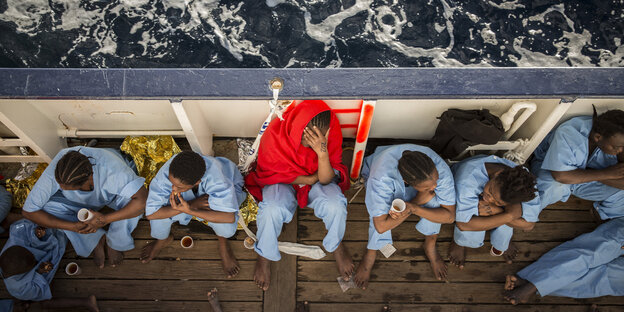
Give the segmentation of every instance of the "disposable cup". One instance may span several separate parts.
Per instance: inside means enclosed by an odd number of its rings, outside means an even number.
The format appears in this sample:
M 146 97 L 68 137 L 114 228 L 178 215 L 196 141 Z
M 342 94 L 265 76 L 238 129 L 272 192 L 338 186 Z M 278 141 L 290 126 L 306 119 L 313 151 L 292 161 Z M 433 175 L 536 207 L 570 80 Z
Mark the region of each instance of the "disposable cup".
M 78 264 L 74 262 L 71 262 L 66 265 L 65 272 L 68 275 L 72 276 L 81 274 L 82 271 Z
M 83 208 L 79 210 L 77 214 L 77 217 L 79 221 L 84 222 L 91 220 L 94 216 L 94 215 L 89 209 Z
M 254 249 L 254 246 L 256 241 L 251 237 L 246 237 L 244 240 L 244 246 L 248 249 Z
M 191 236 L 184 236 L 180 241 L 181 246 L 184 248 L 192 248 L 194 244 L 194 242 Z
M 394 199 L 391 205 L 391 210 L 398 213 L 403 212 L 406 208 L 406 203 L 401 199 Z

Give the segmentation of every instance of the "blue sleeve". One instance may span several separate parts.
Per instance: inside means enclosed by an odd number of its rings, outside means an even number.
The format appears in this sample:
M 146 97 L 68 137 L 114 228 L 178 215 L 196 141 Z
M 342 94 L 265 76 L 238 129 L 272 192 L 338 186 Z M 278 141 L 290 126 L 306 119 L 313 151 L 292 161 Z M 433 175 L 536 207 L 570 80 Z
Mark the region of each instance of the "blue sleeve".
M 145 215 L 148 216 L 158 211 L 161 207 L 169 205 L 169 197 L 171 193 L 171 187 L 168 180 L 166 176 L 169 170 L 169 166 L 167 164 L 162 166 L 157 174 L 152 180 L 149 186 L 149 190 L 148 197 L 146 202 Z M 166 174 L 162 172 L 166 172 Z
M 386 176 L 380 177 L 369 177 L 366 183 L 366 188 L 365 203 L 370 217 L 377 217 L 388 213 L 393 200 L 395 192 L 394 185 L 394 181 L 390 178 Z
M 561 127 L 555 131 L 553 138 L 544 158 L 542 165 L 542 169 L 554 171 L 571 171 L 579 168 L 587 155 L 581 155 L 585 149 L 583 146 L 586 142 L 580 142 L 583 137 L 579 137 L 577 133 L 573 133 L 572 130 L 567 127 Z
M 104 163 L 96 163 L 100 171 L 99 174 L 101 183 L 100 188 L 106 193 L 125 198 L 130 198 L 144 185 L 145 179 L 136 175 L 136 174 L 125 162 L 115 155 L 111 155 L 109 151 L 102 151 L 102 155 L 106 155 L 96 161 Z
M 33 187 L 24 203 L 23 210 L 29 212 L 41 211 L 45 205 L 56 192 L 60 190 L 60 187 L 54 177 L 54 172 L 58 159 L 58 155 L 48 166 L 44 171 Z
M 6 279 L 5 282 L 6 287 L 10 294 L 20 300 L 33 301 L 39 301 L 51 299 L 52 297 L 49 285 L 46 279 L 34 269 L 27 273 L 12 276 Z
M 211 210 L 238 213 L 239 205 L 238 198 L 234 181 L 236 174 L 240 175 L 234 164 L 231 161 L 223 159 L 215 159 L 207 169 L 206 181 L 203 181 L 204 187 L 204 192 L 209 195 L 208 201 Z
M 522 212 L 523 210 L 522 217 L 523 219 L 528 222 L 538 222 L 539 220 L 538 218 L 541 211 L 539 193 L 535 192 L 536 197 L 530 201 L 528 202 L 523 202 L 522 205 Z
M 465 181 L 465 179 L 461 179 L 464 181 L 456 181 L 456 222 L 469 222 L 473 216 L 478 216 L 478 211 L 479 195 L 476 191 L 476 185 L 475 185 L 469 181 Z
M 438 167 L 439 175 L 438 184 L 435 190 L 437 200 L 440 205 L 444 205 L 449 206 L 456 205 L 456 198 L 455 185 L 452 173 L 447 165 L 446 168 L 442 168 Z

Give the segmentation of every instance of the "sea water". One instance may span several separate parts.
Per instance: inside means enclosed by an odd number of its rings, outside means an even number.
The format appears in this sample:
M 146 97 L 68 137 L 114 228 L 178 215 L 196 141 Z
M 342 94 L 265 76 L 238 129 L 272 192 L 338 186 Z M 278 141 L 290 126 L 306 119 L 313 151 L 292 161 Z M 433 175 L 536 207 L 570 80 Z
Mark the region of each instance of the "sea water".
M 554 66 L 595 66 L 612 67 L 624 65 L 624 49 L 621 44 L 624 33 L 624 0 L 601 1 L 497 0 L 325 0 L 267 0 L 263 1 L 169 0 L 0 0 L 0 67 L 332 67 L 434 67 L 497 66 L 503 67 Z

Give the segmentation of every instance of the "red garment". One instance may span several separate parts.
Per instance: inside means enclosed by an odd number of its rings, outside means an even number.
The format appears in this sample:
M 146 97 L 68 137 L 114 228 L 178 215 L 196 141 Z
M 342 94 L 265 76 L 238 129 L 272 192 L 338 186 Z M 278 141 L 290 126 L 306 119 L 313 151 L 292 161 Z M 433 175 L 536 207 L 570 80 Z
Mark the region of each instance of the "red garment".
M 245 181 L 248 190 L 257 200 L 262 200 L 262 188 L 267 185 L 282 183 L 290 184 L 299 176 L 314 174 L 318 169 L 318 157 L 312 148 L 304 147 L 301 143 L 303 131 L 312 118 L 323 111 L 331 110 L 326 103 L 320 100 L 306 100 L 295 106 L 291 105 L 283 115 L 284 121 L 276 117 L 269 125 L 260 142 L 256 169 L 246 176 Z M 340 172 L 341 180 L 338 184 L 344 193 L 348 188 L 349 182 L 347 168 L 342 162 L 342 134 L 339 122 L 336 116 L 332 111 L 328 141 L 328 150 L 331 166 Z M 307 185 L 303 186 L 293 185 L 296 191 L 297 200 L 300 207 L 306 207 L 308 203 L 308 196 L 311 186 Z

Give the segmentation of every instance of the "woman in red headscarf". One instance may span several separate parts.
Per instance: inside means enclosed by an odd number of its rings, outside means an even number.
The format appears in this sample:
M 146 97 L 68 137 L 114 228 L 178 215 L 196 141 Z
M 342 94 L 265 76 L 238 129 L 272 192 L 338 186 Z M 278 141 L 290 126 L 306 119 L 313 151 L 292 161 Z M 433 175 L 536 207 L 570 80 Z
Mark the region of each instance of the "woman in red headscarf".
M 260 201 L 257 222 L 258 229 L 255 250 L 258 254 L 254 278 L 258 286 L 264 290 L 268 289 L 270 278 L 270 261 L 277 261 L 281 259 L 277 239 L 281 232 L 283 223 L 290 222 L 297 206 L 313 208 L 316 216 L 323 220 L 328 231 L 323 241 L 324 248 L 329 252 L 333 252 L 341 275 L 347 280 L 353 272 L 353 261 L 341 242 L 345 231 L 347 211 L 347 202 L 343 193 L 349 186 L 347 168 L 342 162 L 342 137 L 340 125 L 335 115 L 322 100 L 307 100 L 292 106 L 283 115 L 283 120 L 276 118 L 271 122 L 261 140 L 259 149 L 256 169 L 246 177 L 245 182 L 250 193 Z

